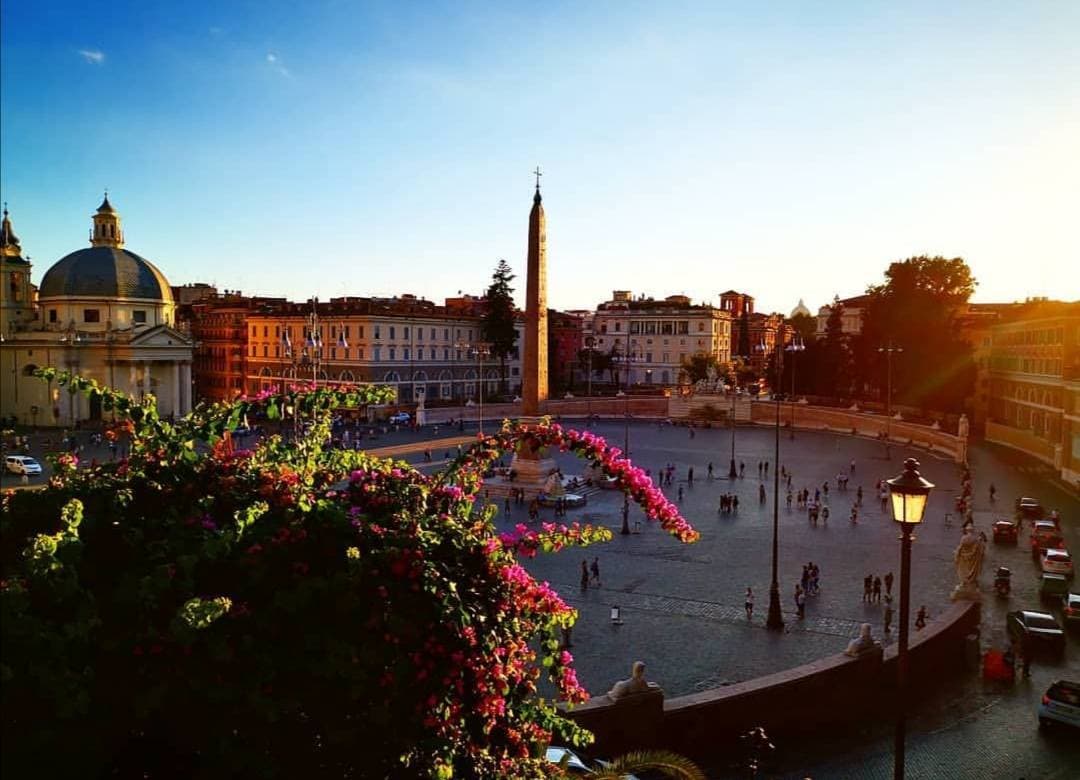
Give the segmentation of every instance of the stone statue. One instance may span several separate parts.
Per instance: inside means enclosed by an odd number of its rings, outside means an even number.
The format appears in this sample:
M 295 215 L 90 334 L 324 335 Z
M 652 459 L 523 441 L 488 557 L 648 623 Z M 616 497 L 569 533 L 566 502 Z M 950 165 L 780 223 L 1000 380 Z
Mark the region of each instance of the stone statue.
M 635 661 L 632 667 L 632 673 L 631 678 L 617 682 L 607 694 L 611 699 L 616 701 L 628 695 L 645 692 L 656 686 L 646 681 L 645 676 L 645 664 L 641 661 Z
M 566 493 L 562 483 L 561 475 L 557 471 L 550 474 L 544 484 L 543 493 L 550 498 L 557 498 L 562 496 Z
M 861 655 L 874 650 L 879 646 L 872 636 L 871 623 L 861 623 L 859 636 L 851 640 L 843 653 L 851 657 L 857 657 Z
M 969 421 L 965 414 L 961 414 L 958 424 L 958 437 L 961 439 L 967 439 L 969 434 Z
M 985 534 L 977 534 L 974 529 L 974 525 L 969 521 L 963 525 L 963 532 L 960 543 L 954 553 L 954 560 L 957 578 L 957 584 L 951 596 L 954 601 L 963 599 L 974 601 L 981 601 L 981 595 L 978 588 L 978 579 L 981 571 L 986 542 Z

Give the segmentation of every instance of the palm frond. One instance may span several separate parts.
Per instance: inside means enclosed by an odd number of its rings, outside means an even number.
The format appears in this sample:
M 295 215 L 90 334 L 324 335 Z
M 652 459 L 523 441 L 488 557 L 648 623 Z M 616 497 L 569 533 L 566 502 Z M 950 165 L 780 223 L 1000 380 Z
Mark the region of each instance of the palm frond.
M 679 780 L 706 780 L 705 775 L 695 763 L 689 759 L 673 752 L 661 750 L 643 750 L 631 752 L 616 758 L 601 770 L 595 772 L 593 776 L 597 778 L 612 779 L 622 778 L 626 775 L 651 770 L 658 771 L 669 777 Z

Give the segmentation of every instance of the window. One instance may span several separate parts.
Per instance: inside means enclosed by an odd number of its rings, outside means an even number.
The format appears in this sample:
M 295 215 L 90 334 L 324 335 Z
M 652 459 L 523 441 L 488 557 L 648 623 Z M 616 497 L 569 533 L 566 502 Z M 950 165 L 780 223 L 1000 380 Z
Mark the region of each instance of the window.
M 377 340 L 381 339 L 381 326 L 377 324 L 374 327 L 374 339 Z
M 392 341 L 396 337 L 395 330 L 395 326 L 390 326 L 389 329 L 389 337 Z
M 437 359 L 436 354 L 436 349 L 431 347 L 430 352 L 430 361 L 431 359 L 433 361 Z
M 145 310 L 133 310 L 132 317 L 133 323 L 138 324 L 145 324 L 147 321 L 147 314 Z
M 406 347 L 404 348 L 403 349 L 403 357 L 402 359 L 407 361 L 411 359 L 410 356 L 410 348 Z
M 263 345 L 263 357 L 268 357 L 268 349 L 267 345 Z
M 424 331 L 422 327 L 418 327 L 417 330 L 417 340 L 423 341 L 424 337 Z
M 445 341 L 449 341 L 450 336 L 449 335 L 449 328 L 444 328 L 444 335 L 443 340 Z
M 410 330 L 408 326 L 403 327 L 403 338 L 407 340 L 408 339 L 410 338 Z
M 256 338 L 257 334 L 257 326 L 253 325 L 251 331 L 251 336 Z
M 660 323 L 661 327 L 661 335 L 674 335 L 674 323 L 671 321 L 664 321 Z
M 389 360 L 394 361 L 396 358 L 396 349 L 394 346 L 390 346 L 388 351 L 389 355 Z
M 445 361 L 449 361 L 450 359 L 450 351 L 448 348 L 444 348 L 443 352 Z
M 614 331 L 617 332 L 621 332 L 621 322 L 617 320 L 614 324 Z
M 100 322 L 100 310 L 96 309 L 84 309 L 84 323 L 96 323 Z
M 268 326 L 263 325 L 263 336 L 264 338 L 268 338 Z
M 682 335 L 688 334 L 689 330 L 689 321 L 679 321 L 677 324 L 677 334 Z M 703 325 L 699 322 L 699 331 L 703 330 Z
M 57 322 L 57 309 L 49 309 L 49 323 L 53 323 Z
M 641 321 L 632 321 L 630 324 L 630 334 L 637 334 L 641 332 Z
M 432 341 L 436 340 L 436 330 L 433 326 L 430 330 L 430 338 Z
M 381 347 L 377 346 L 373 346 L 373 360 L 378 362 L 381 358 Z

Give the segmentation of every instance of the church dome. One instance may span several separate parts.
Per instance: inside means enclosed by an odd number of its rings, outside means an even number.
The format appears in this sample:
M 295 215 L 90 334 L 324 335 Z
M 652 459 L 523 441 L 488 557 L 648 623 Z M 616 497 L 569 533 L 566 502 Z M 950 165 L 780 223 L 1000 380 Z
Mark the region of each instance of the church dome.
M 60 260 L 46 272 L 38 291 L 38 298 L 54 298 L 68 296 L 83 298 L 140 298 L 171 303 L 172 295 L 168 280 L 151 262 L 126 249 L 114 246 L 93 246 L 73 252 Z

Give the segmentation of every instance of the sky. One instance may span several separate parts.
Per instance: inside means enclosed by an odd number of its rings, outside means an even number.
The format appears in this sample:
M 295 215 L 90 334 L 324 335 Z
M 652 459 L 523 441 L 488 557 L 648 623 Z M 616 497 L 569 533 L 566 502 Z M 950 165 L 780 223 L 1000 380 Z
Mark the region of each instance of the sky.
M 206 282 L 247 293 L 291 297 L 413 294 L 435 300 L 485 289 L 499 257 L 515 268 L 518 303 L 523 303 L 528 216 L 538 164 L 548 223 L 548 304 L 559 309 L 591 308 L 619 289 L 660 297 L 677 293 L 714 304 L 729 287 L 755 295 L 758 310 L 789 311 L 801 297 L 812 309 L 881 281 L 889 262 L 920 254 L 964 257 L 979 282 L 974 301 L 1008 301 L 1036 295 L 1080 299 L 1080 2 L 723 2 L 365 3 L 342 0 L 191 2 L 116 0 L 108 3 L 5 1 L 0 8 L 0 189 L 37 278 L 61 256 L 87 245 L 90 217 L 106 189 L 123 218 L 127 248 L 153 261 L 173 283 Z

